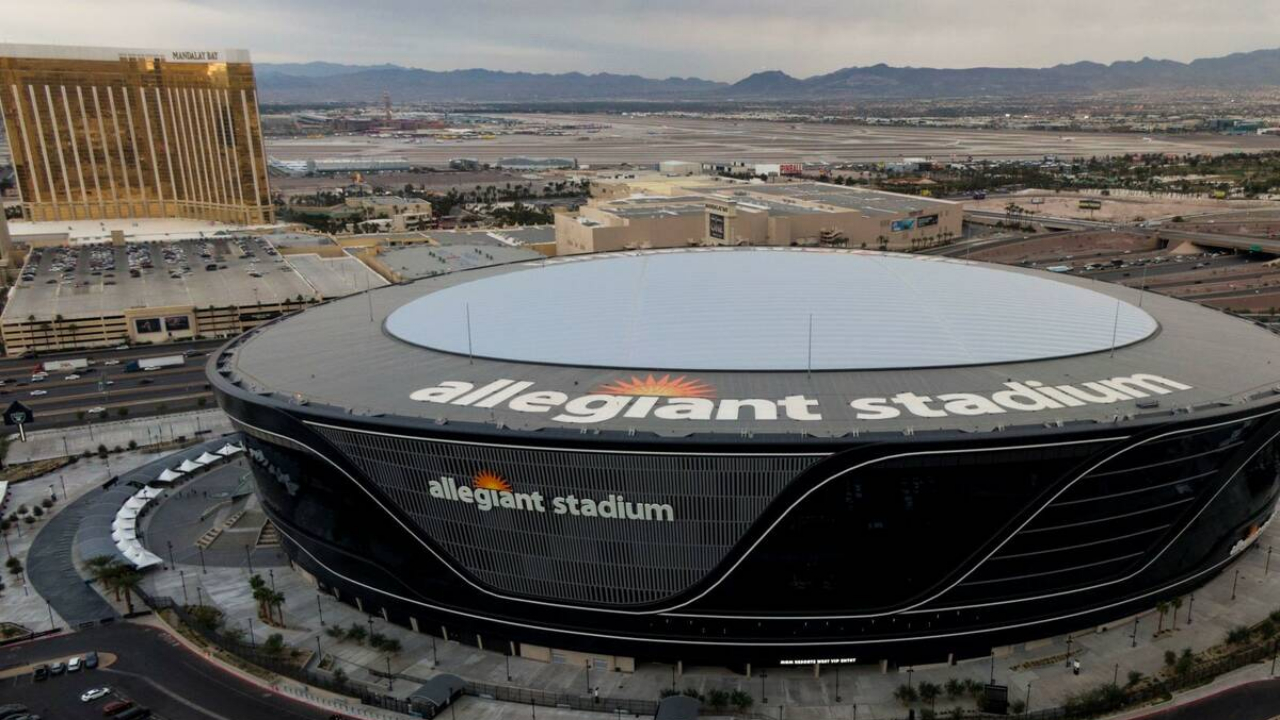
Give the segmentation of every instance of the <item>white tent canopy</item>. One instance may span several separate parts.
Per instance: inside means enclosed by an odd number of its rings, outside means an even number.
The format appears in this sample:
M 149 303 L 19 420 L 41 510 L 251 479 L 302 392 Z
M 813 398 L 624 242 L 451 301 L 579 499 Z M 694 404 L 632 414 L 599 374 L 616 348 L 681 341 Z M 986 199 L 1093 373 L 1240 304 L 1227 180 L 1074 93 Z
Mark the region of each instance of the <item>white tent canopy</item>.
M 139 511 L 143 509 L 148 502 L 148 499 L 136 496 L 132 496 L 126 502 L 123 507 L 134 511 Z
M 125 547 L 120 548 L 122 553 L 136 568 L 142 569 L 163 563 L 161 558 L 143 548 L 136 540 L 128 543 Z
M 122 528 L 114 531 L 111 536 L 114 542 L 116 542 L 118 547 L 122 543 L 128 540 L 137 540 L 136 528 Z
M 230 456 L 243 451 L 243 447 L 228 443 L 215 452 L 220 455 L 225 456 Z
M 136 510 L 129 508 L 126 506 L 117 511 L 116 520 L 133 520 L 137 518 L 138 514 Z
M 168 483 L 178 479 L 184 473 L 169 469 L 166 468 L 156 479 L 156 481 Z
M 177 469 L 185 473 L 190 473 L 203 467 L 187 458 Z
M 136 527 L 136 518 L 122 518 L 118 516 L 112 523 L 112 531 L 118 531 L 127 529 L 133 531 Z
M 223 459 L 222 456 L 212 454 L 208 452 L 204 452 L 199 457 L 195 459 L 195 462 L 206 465 L 216 462 Z
M 164 491 L 160 488 L 152 487 L 147 486 L 141 489 L 134 497 L 138 497 L 150 500 L 159 496 Z

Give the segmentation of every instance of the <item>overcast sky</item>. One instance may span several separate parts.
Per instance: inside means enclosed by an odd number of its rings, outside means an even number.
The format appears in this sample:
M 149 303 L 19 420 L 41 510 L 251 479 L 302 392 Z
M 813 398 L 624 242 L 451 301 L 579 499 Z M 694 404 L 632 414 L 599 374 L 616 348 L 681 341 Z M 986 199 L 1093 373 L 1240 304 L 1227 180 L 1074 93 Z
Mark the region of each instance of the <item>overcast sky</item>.
M 824 2 L 805 0 L 445 0 L 6 0 L 0 28 L 1 41 L 171 48 L 248 48 L 256 61 L 288 62 L 318 60 L 360 64 L 390 63 L 440 70 L 477 67 L 514 71 L 634 73 L 652 77 L 691 76 L 733 81 L 760 70 L 777 69 L 802 77 L 855 65 L 887 64 L 942 67 L 999 66 L 1046 66 L 1062 62 L 1134 60 L 1147 56 L 1183 60 L 1280 46 L 1280 0 L 851 0 Z

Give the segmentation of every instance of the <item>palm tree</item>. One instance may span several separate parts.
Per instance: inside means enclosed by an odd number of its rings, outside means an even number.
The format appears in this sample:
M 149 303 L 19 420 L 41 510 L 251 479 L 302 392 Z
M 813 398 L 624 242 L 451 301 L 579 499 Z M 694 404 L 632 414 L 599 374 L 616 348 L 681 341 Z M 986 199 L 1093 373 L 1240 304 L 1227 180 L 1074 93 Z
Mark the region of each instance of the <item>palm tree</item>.
M 136 590 L 142 579 L 142 575 L 130 568 L 124 566 L 120 566 L 121 570 L 116 574 L 112 582 L 115 587 L 124 591 L 128 614 L 132 614 L 135 611 L 132 603 L 132 592 Z
M 281 592 L 270 590 L 269 592 L 269 601 L 275 608 L 279 619 L 279 623 L 282 628 L 285 624 L 283 617 L 283 612 L 282 605 L 285 600 L 285 595 Z
M 1183 599 L 1180 597 L 1176 597 L 1171 601 L 1171 605 L 1173 612 L 1171 623 L 1171 628 L 1176 628 L 1176 620 L 1178 611 L 1183 603 Z
M 1159 620 L 1158 624 L 1157 635 L 1162 632 L 1164 618 L 1169 608 L 1168 604 L 1164 602 L 1158 603 L 1156 608 L 1159 613 Z

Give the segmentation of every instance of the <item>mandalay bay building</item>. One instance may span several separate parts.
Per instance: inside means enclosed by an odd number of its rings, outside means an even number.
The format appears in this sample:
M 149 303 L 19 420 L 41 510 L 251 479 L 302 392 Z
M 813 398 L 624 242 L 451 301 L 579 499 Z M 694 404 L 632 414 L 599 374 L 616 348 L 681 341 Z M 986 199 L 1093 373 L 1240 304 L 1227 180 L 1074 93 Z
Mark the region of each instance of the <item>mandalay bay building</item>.
M 52 221 L 180 217 L 250 225 L 273 221 L 252 64 L 246 50 L 153 50 L 13 44 L 0 44 L 0 107 L 26 221 Z

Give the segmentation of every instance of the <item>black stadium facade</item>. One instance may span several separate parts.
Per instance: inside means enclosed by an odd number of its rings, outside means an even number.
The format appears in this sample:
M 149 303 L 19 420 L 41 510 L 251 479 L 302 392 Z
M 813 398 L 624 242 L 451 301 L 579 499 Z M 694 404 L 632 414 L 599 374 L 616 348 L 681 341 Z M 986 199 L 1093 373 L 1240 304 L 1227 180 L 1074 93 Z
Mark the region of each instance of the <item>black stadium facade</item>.
M 1280 337 L 1247 322 L 1189 303 L 1074 277 L 937 258 L 842 250 L 722 248 L 581 256 L 463 271 L 334 301 L 261 327 L 225 347 L 208 366 L 221 404 L 245 435 L 262 502 L 294 562 L 340 599 L 424 632 L 531 656 L 541 651 L 740 665 L 835 659 L 922 661 L 986 654 L 995 646 L 1111 623 L 1198 587 L 1247 549 L 1274 514 L 1280 480 Z

